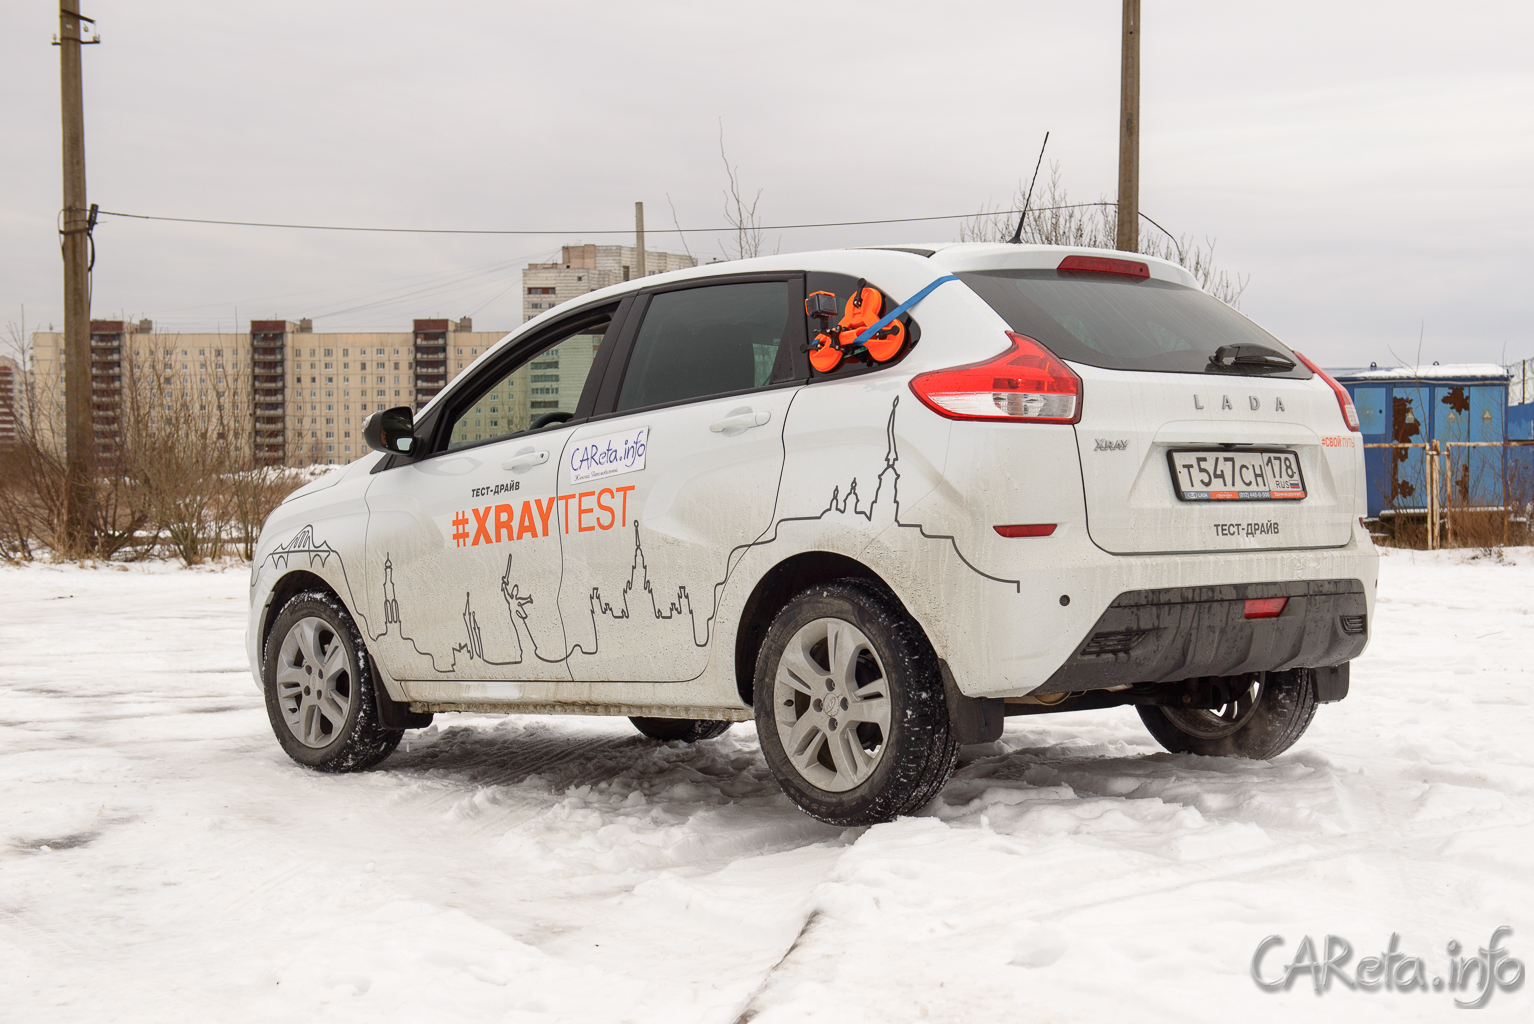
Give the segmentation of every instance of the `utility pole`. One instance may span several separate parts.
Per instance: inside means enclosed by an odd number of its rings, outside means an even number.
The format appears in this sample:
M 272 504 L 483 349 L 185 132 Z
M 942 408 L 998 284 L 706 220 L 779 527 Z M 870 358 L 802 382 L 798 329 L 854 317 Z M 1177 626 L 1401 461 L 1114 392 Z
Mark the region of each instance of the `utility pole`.
M 646 261 L 643 202 L 635 202 L 635 208 L 637 251 L 637 277 L 643 279 L 646 275 Z
M 1140 0 L 1123 0 L 1121 64 L 1121 105 L 1119 131 L 1118 211 L 1116 248 L 1123 251 L 1138 252 L 1140 100 Z
M 63 178 L 62 244 L 64 267 L 66 474 L 64 501 L 64 545 L 71 556 L 87 554 L 91 544 L 92 498 L 95 446 L 92 420 L 90 358 L 89 234 L 93 219 L 87 205 L 84 141 L 81 45 L 81 21 L 95 23 L 70 9 L 79 0 L 60 0 L 58 45 L 61 59 L 61 87 Z

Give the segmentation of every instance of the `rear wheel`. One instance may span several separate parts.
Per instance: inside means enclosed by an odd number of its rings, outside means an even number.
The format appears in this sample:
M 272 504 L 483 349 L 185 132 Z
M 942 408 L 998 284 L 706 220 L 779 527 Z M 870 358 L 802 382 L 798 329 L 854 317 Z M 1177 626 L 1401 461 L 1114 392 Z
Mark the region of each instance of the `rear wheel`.
M 727 731 L 733 723 L 727 721 L 657 718 L 631 716 L 630 720 L 638 731 L 646 737 L 661 741 L 697 742 L 717 737 Z
M 403 730 L 385 728 L 379 723 L 373 677 L 366 648 L 345 607 L 329 593 L 314 591 L 297 595 L 282 608 L 267 639 L 263 661 L 263 680 L 268 716 L 280 745 L 293 760 L 313 769 L 329 772 L 360 771 L 376 765 L 391 753 L 403 737 Z
M 755 675 L 755 715 L 764 757 L 785 792 L 802 810 L 827 823 L 846 826 L 875 824 L 917 810 L 937 795 L 955 768 L 958 746 L 949 721 L 944 689 L 936 657 L 925 636 L 885 587 L 863 580 L 849 579 L 813 587 L 797 595 L 774 619 L 759 651 Z
M 1231 695 L 1232 701 L 1216 709 L 1195 709 L 1142 705 L 1136 709 L 1152 736 L 1170 752 L 1269 760 L 1288 749 L 1301 737 L 1312 720 L 1317 706 L 1313 674 L 1308 668 L 1288 671 L 1265 673 Z

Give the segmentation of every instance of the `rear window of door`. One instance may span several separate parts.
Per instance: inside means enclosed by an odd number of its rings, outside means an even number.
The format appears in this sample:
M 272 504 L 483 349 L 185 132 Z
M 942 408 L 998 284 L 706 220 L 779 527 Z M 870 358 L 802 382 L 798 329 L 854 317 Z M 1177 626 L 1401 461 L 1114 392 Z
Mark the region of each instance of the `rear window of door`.
M 796 380 L 792 337 L 797 342 L 801 284 L 796 279 L 723 283 L 662 292 L 652 295 L 633 343 L 616 404 L 616 412 L 666 405 L 757 389 Z
M 958 273 L 958 277 L 992 307 L 1013 330 L 1037 340 L 1061 358 L 1108 369 L 1174 372 L 1233 372 L 1231 367 L 1210 366 L 1210 358 L 1221 346 L 1251 344 L 1267 347 L 1295 363 L 1293 370 L 1263 373 L 1267 376 L 1309 378 L 1312 374 L 1280 341 L 1231 307 L 1201 290 L 1156 279 L 1138 279 L 1117 275 L 1046 270 L 999 270 Z

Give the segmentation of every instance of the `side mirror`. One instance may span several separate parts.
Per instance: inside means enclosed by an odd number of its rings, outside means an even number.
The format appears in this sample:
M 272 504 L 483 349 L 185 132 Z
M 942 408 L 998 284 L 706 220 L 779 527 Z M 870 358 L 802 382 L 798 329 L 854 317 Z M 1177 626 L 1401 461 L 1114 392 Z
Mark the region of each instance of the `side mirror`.
M 380 451 L 409 455 L 413 453 L 414 442 L 412 410 L 408 407 L 398 407 L 372 413 L 363 423 L 363 437 L 370 448 Z

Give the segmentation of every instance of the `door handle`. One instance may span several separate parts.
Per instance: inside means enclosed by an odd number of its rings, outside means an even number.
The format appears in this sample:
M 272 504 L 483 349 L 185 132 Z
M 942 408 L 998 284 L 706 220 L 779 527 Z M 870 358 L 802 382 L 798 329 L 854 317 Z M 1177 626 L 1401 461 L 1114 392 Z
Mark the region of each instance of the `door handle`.
M 502 463 L 503 470 L 513 470 L 542 465 L 548 461 L 549 455 L 547 450 L 538 451 L 528 450 L 517 453 L 511 458 Z
M 738 433 L 747 429 L 764 425 L 771 420 L 771 412 L 767 410 L 755 411 L 748 408 L 734 410 L 723 419 L 711 423 L 709 428 L 711 432 L 720 433 Z

